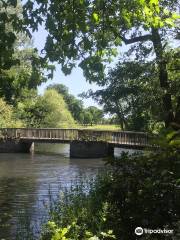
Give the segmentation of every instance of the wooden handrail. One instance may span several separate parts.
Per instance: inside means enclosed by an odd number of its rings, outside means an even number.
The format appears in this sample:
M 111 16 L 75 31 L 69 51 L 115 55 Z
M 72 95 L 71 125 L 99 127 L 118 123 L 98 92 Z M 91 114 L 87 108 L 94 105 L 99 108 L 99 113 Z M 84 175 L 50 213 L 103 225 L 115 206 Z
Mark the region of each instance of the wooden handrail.
M 17 139 L 27 139 L 31 140 L 35 139 L 39 140 L 43 139 L 44 140 L 48 139 L 49 140 L 53 139 L 63 141 L 71 141 L 75 140 L 84 141 L 102 141 L 114 144 L 125 145 L 129 145 L 148 146 L 148 137 L 147 133 L 139 132 L 124 131 L 120 131 L 102 130 L 87 129 L 65 128 L 0 128 L 0 137 L 2 138 Z

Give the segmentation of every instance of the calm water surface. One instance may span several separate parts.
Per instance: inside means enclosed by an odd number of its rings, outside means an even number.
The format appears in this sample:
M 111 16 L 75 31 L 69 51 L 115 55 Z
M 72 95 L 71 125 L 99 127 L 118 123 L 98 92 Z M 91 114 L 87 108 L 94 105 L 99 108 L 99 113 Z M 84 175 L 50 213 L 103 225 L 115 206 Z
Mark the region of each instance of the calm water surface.
M 62 185 L 69 186 L 74 179 L 81 178 L 83 173 L 87 176 L 94 176 L 98 170 L 102 168 L 104 163 L 101 159 L 69 159 L 69 146 L 61 144 L 62 145 L 52 145 L 50 148 L 49 145 L 42 145 L 35 148 L 40 150 L 33 155 L 27 154 L 0 154 L 0 239 L 12 240 L 17 238 L 18 231 L 25 225 L 27 227 L 35 227 L 38 233 L 39 224 L 47 215 L 47 207 L 49 200 L 49 195 L 56 197 Z M 21 239 L 29 240 L 22 237 Z

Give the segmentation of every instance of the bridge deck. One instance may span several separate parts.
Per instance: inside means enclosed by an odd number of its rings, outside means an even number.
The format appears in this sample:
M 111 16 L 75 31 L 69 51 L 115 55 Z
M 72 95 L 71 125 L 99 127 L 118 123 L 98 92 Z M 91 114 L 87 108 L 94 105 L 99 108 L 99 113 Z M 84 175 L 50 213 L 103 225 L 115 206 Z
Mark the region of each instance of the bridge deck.
M 64 129 L 48 128 L 50 129 L 44 128 L 39 129 L 31 128 L 0 128 L 0 138 L 7 139 L 19 139 L 22 141 L 45 142 L 61 142 L 65 143 L 73 141 L 101 141 L 109 143 L 116 147 L 122 147 L 143 148 L 149 146 L 147 133 L 140 132 L 118 131 L 93 130 L 81 129 Z

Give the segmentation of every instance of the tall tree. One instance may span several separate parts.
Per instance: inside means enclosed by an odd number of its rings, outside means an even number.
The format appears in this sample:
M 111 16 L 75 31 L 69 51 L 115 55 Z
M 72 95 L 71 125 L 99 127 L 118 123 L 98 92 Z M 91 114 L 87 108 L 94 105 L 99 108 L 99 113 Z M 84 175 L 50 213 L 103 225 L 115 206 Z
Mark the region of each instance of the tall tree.
M 75 122 L 71 114 L 67 108 L 67 106 L 62 96 L 63 95 L 58 94 L 57 91 L 50 89 L 52 90 L 46 90 L 43 96 L 39 96 L 35 90 L 28 91 L 24 91 L 19 102 L 18 103 L 16 109 L 17 117 L 22 120 L 27 127 L 60 127 L 58 128 L 65 127 L 72 127 L 75 123 Z
M 26 88 L 29 89 L 35 88 L 43 82 L 52 77 L 53 66 L 48 64 L 46 59 L 44 59 L 38 55 L 37 49 L 33 48 L 33 46 L 29 35 L 27 34 L 29 30 L 22 25 L 23 21 L 22 8 L 22 4 L 18 1 L 0 1 L 0 28 L 1 32 L 0 37 L 0 52 L 1 56 L 0 61 L 0 97 L 4 97 L 7 102 L 14 104 L 16 99 L 21 93 L 22 89 Z M 45 77 L 45 70 L 47 70 L 47 74 Z
M 93 97 L 100 104 L 104 107 L 104 111 L 111 114 L 115 114 L 122 129 L 131 130 L 138 130 L 145 131 L 152 130 L 152 125 L 156 122 L 163 122 L 163 114 L 161 102 L 162 92 L 158 84 L 157 80 L 158 76 L 157 74 L 158 70 L 154 62 L 148 62 L 148 63 L 129 61 L 125 62 L 120 61 L 114 68 L 110 70 L 106 79 L 105 78 L 106 87 L 100 90 L 95 91 L 89 90 L 88 92 L 81 95 L 83 97 Z
M 104 81 L 105 87 L 101 90 L 95 92 L 91 91 L 82 94 L 83 97 L 92 97 L 104 106 L 104 110 L 112 114 L 116 114 L 118 118 L 122 128 L 138 130 L 153 130 L 152 126 L 161 125 L 164 118 L 163 105 L 161 100 L 164 93 L 158 81 L 158 67 L 155 61 L 152 60 L 147 62 L 141 59 L 137 60 L 130 60 L 126 53 L 121 58 L 118 64 L 114 68 L 109 71 L 107 76 Z M 169 86 L 170 93 L 173 95 L 172 104 L 177 113 L 179 112 L 178 107 L 180 92 L 180 84 L 179 80 L 180 74 L 179 68 L 180 70 L 179 48 L 173 49 L 170 48 L 164 53 L 167 60 L 167 69 L 170 83 Z M 177 123 L 180 118 L 176 113 L 175 117 Z M 178 126 L 174 122 L 174 128 L 178 130 Z
M 54 0 L 50 1 L 38 0 L 36 5 L 30 0 L 28 0 L 24 7 L 24 15 L 27 20 L 26 22 L 33 26 L 45 19 L 46 28 L 49 33 L 45 47 L 45 51 L 50 60 L 59 62 L 62 66 L 62 70 L 67 74 L 70 73 L 76 62 L 80 62 L 79 65 L 84 71 L 87 80 L 96 82 L 102 84 L 104 79 L 105 67 L 104 63 L 110 62 L 113 55 L 117 55 L 117 47 L 124 43 L 128 45 L 138 43 L 138 48 L 142 47 L 146 44 L 149 45 L 149 54 L 154 54 L 158 66 L 159 76 L 159 83 L 164 93 L 162 99 L 164 114 L 164 120 L 167 128 L 173 121 L 178 121 L 175 115 L 177 114 L 173 108 L 172 100 L 172 96 L 169 85 L 169 77 L 167 71 L 167 63 L 164 54 L 165 47 L 169 36 L 174 37 L 178 35 L 174 23 L 178 18 L 176 13 L 178 6 L 178 0 L 119 0 L 115 1 L 111 0 L 96 0 L 90 1 L 86 0 L 58 1 Z M 39 14 L 42 13 L 42 18 Z
M 73 117 L 77 122 L 82 122 L 82 116 L 84 107 L 83 104 L 82 100 L 80 100 L 73 95 L 69 93 L 69 89 L 64 85 L 62 84 L 52 84 L 48 86 L 47 89 L 52 89 L 56 90 L 59 94 L 63 96 L 65 103 L 66 101 L 67 106 Z
M 94 106 L 91 106 L 87 108 L 87 112 L 89 112 L 92 117 L 91 117 L 92 119 L 90 123 L 93 124 L 97 124 L 102 122 L 103 120 L 103 118 L 104 114 L 102 110 Z
M 17 2 L 15 1 L 1 1 L 0 4 L 0 32 L 1 30 L 0 39 L 0 51 L 1 55 L 0 62 L 0 77 L 2 74 L 2 70 L 4 70 L 9 69 L 12 65 L 17 64 L 18 60 L 13 58 L 14 50 L 14 44 L 16 40 L 17 36 L 17 33 L 20 28 L 18 30 L 18 24 L 20 20 L 19 10 L 17 7 Z
M 5 98 L 6 102 L 13 104 L 15 104 L 17 100 L 20 96 L 24 88 L 25 89 L 35 89 L 43 82 L 47 81 L 47 79 L 52 77 L 51 73 L 53 70 L 53 66 L 48 65 L 46 61 L 43 60 L 39 57 L 36 49 L 31 48 L 27 47 L 29 48 L 20 49 L 16 49 L 14 54 L 13 55 L 13 59 L 18 59 L 19 63 L 16 65 L 10 67 L 9 69 L 1 71 L 0 80 L 0 96 Z M 46 76 L 44 72 L 46 68 L 47 71 L 47 69 L 51 71 Z
M 103 111 L 94 106 L 92 106 L 85 108 L 82 100 L 80 100 L 73 95 L 69 93 L 69 90 L 65 85 L 61 84 L 52 84 L 48 86 L 47 89 L 52 89 L 56 90 L 59 94 L 63 96 L 65 103 L 66 101 L 67 106 L 73 117 L 78 123 L 85 124 L 96 124 L 101 122 L 103 118 Z

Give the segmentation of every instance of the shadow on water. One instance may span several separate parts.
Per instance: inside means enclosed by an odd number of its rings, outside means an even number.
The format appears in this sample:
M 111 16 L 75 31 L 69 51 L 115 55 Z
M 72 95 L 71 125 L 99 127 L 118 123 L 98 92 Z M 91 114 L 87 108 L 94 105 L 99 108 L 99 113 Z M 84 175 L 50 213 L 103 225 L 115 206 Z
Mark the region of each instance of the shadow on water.
M 41 224 L 47 219 L 48 214 L 47 210 L 50 203 L 50 196 L 55 200 L 62 188 L 71 186 L 72 182 L 85 177 L 83 176 L 92 178 L 97 172 L 103 168 L 104 162 L 100 159 L 69 159 L 69 144 L 35 144 L 35 154 L 7 154 L 1 153 L 0 156 L 0 239 L 13 240 L 25 240 L 38 239 L 38 237 L 33 238 L 29 235 L 32 231 L 37 236 L 38 236 Z M 118 156 L 122 150 L 115 149 L 115 155 Z
M 32 216 L 34 212 L 32 209 L 34 208 L 34 204 L 36 200 L 36 196 L 30 193 L 37 191 L 36 190 L 36 186 L 31 179 L 24 177 L 10 177 L 4 178 L 6 177 L 0 179 L 0 194 L 1 192 L 0 201 L 0 234 L 1 238 L 10 239 L 12 239 L 12 236 L 15 234 L 22 223 L 22 218 L 24 218 L 23 223 L 24 225 L 25 223 L 26 216 L 32 217 L 34 216 Z
M 97 171 L 103 167 L 103 161 L 100 159 L 69 159 L 69 146 L 64 144 L 57 144 L 48 146 L 47 144 L 43 144 L 40 146 L 36 146 L 36 151 L 33 155 L 27 154 L 0 154 L 0 239 L 12 240 L 17 239 L 24 239 L 31 240 L 30 236 L 27 237 L 27 231 L 31 232 L 31 228 L 34 227 L 33 231 L 38 235 L 41 223 L 47 218 L 47 207 L 50 201 L 49 196 L 57 197 L 61 187 L 67 187 L 71 185 L 73 181 L 85 175 L 90 177 L 96 174 Z M 21 231 L 21 236 L 17 233 Z

